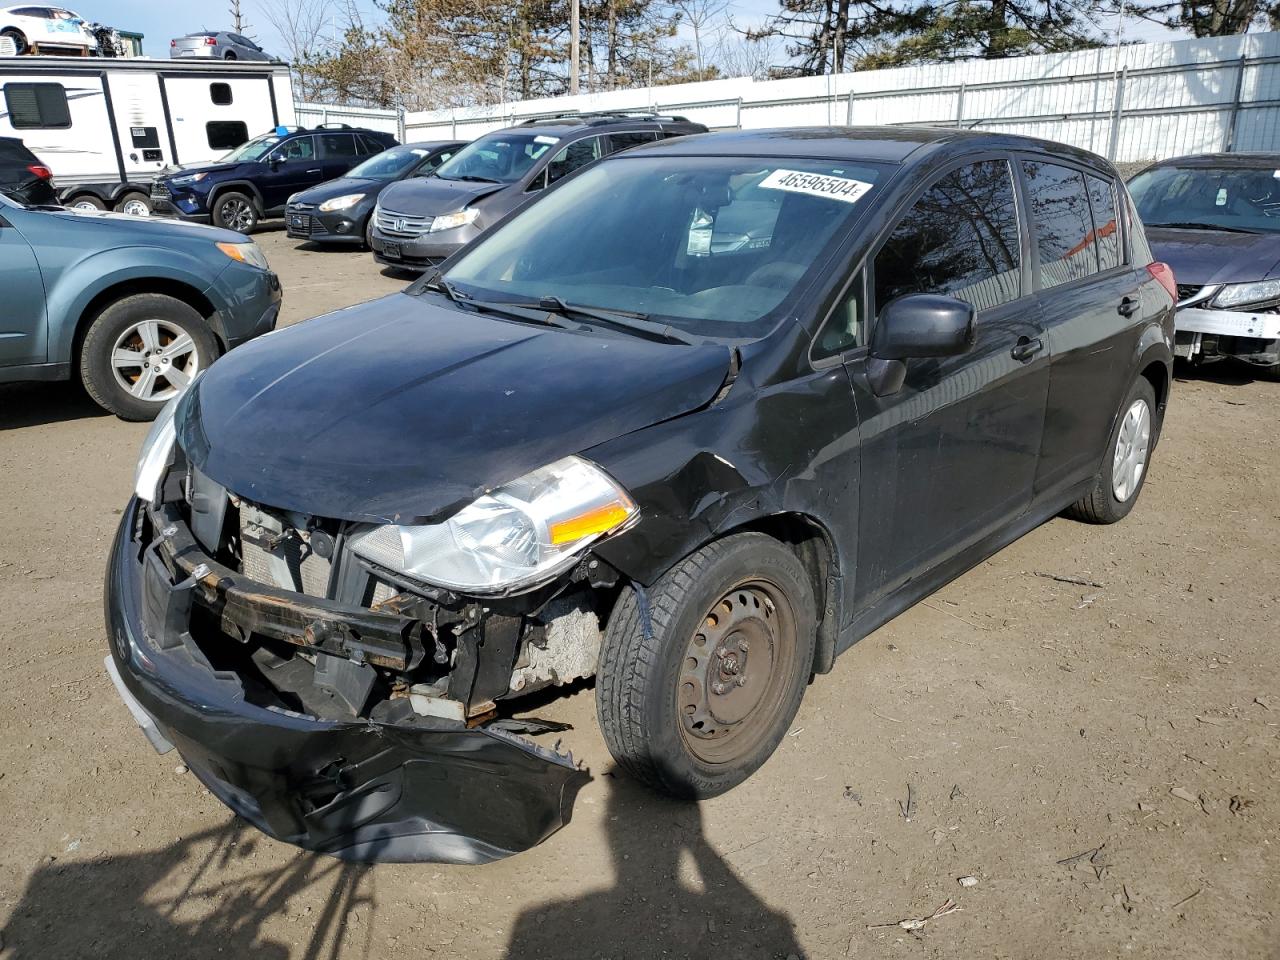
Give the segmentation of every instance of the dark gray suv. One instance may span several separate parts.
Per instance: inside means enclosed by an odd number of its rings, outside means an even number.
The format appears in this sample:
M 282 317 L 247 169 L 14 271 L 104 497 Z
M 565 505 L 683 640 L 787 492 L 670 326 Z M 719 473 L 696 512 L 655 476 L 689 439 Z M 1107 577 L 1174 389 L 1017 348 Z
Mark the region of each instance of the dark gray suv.
M 377 262 L 410 270 L 426 270 L 447 258 L 498 220 L 543 189 L 589 163 L 620 150 L 673 137 L 708 132 L 706 127 L 682 117 L 618 114 L 578 114 L 525 122 L 517 126 L 486 134 L 461 149 L 430 178 L 408 180 L 391 186 L 380 196 L 368 236 Z

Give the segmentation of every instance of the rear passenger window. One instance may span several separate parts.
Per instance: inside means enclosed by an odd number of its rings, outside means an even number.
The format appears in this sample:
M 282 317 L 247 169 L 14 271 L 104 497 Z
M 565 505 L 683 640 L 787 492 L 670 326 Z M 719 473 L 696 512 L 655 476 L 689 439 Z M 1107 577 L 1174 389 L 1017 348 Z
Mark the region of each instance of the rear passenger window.
M 215 82 L 210 84 L 210 92 L 211 102 L 215 105 L 231 105 L 233 102 L 232 90 L 229 84 L 224 82 Z
M 943 294 L 971 303 L 978 311 L 1011 301 L 1021 296 L 1018 219 L 1010 165 L 1005 160 L 989 160 L 966 165 L 948 174 L 925 192 L 899 223 L 876 256 L 873 269 L 876 312 L 896 297 L 919 293 Z
M 1119 266 L 1123 260 L 1114 186 L 1111 181 L 1089 175 L 1085 175 L 1093 217 L 1095 240 L 1098 254 L 1100 270 L 1105 271 Z
M 9 82 L 4 85 L 4 96 L 11 126 L 16 129 L 49 129 L 68 128 L 72 125 L 65 88 L 60 83 L 19 83 Z
M 554 183 L 576 170 L 601 157 L 601 138 L 597 136 L 583 139 L 569 145 L 556 154 L 547 166 L 546 175 L 548 184 Z
M 356 134 L 359 144 L 359 151 L 361 155 L 374 155 L 379 153 L 388 148 L 375 139 L 366 135 Z
M 650 131 L 616 133 L 610 134 L 611 149 L 614 153 L 641 144 L 655 142 L 658 138 L 658 133 Z
M 350 134 L 326 134 L 321 137 L 324 158 L 352 158 L 357 156 L 355 140 L 354 136 Z
M 207 141 L 210 149 L 221 150 L 230 150 L 246 142 L 249 138 L 247 125 L 242 121 L 211 121 L 206 123 L 206 131 Z
M 1098 257 L 1092 218 L 1085 190 L 1084 175 L 1079 171 L 1049 163 L 1023 161 L 1023 169 L 1027 179 L 1029 212 L 1036 233 L 1041 287 L 1047 288 L 1080 279 L 1098 271 Z

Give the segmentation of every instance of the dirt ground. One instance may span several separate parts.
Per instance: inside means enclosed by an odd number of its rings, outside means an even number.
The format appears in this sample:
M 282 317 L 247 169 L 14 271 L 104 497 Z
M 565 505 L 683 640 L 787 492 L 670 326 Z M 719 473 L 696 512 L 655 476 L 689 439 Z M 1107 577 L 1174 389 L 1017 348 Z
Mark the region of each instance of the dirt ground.
M 0 836 L 0 958 L 41 958 L 511 958 L 1280 957 L 1280 562 L 1280 387 L 1219 371 L 1179 379 L 1149 482 L 1133 515 L 1117 527 L 1091 527 L 1060 519 L 1040 528 L 856 646 L 811 687 L 794 727 L 773 759 L 747 784 L 699 807 L 663 802 L 616 775 L 596 727 L 590 688 L 550 702 L 538 714 L 574 723 L 564 742 L 593 772 L 569 826 L 535 850 L 487 867 L 345 865 L 271 841 L 240 824 L 169 756 L 153 753 L 105 676 L 101 594 L 104 560 L 146 427 L 105 416 L 69 385 L 0 386 L 0 809 L 7 820 Z M 366 254 L 298 249 L 277 230 L 257 237 L 285 282 L 288 323 L 398 289 L 405 280 L 382 276 Z M 927 916 L 951 900 L 960 908 L 909 931 L 896 921 Z M 1078 586 L 1037 575 L 1079 576 L 1102 586 Z

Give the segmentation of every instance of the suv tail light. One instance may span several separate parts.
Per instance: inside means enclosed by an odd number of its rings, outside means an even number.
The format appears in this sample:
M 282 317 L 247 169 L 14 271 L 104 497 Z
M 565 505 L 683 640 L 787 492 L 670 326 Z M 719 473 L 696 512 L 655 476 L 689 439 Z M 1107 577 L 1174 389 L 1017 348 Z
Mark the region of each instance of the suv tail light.
M 26 167 L 28 171 L 38 178 L 45 180 L 52 180 L 52 172 L 48 167 L 40 164 L 31 164 Z
M 177 45 L 177 40 L 175 39 L 171 39 L 171 47 L 176 47 Z
M 1149 273 L 1169 294 L 1176 304 L 1178 298 L 1174 274 L 1172 269 L 1168 264 L 1161 262 L 1151 262 L 1147 267 Z
M 215 37 L 210 36 L 204 38 L 204 44 L 207 46 L 215 46 L 217 42 Z

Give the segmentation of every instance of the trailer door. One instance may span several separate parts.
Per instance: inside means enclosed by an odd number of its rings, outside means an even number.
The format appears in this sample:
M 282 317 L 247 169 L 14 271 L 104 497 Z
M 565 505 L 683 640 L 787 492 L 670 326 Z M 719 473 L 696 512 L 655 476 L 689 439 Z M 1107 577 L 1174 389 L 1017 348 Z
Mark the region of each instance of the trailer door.
M 269 73 L 242 75 L 230 71 L 223 73 L 210 72 L 182 74 L 167 71 L 163 76 L 172 124 L 176 162 L 183 165 L 214 161 L 247 140 L 272 130 L 277 124 Z
M 151 71 L 122 70 L 108 72 L 107 79 L 117 135 L 127 180 L 149 181 L 171 161 L 163 99 L 157 74 Z

